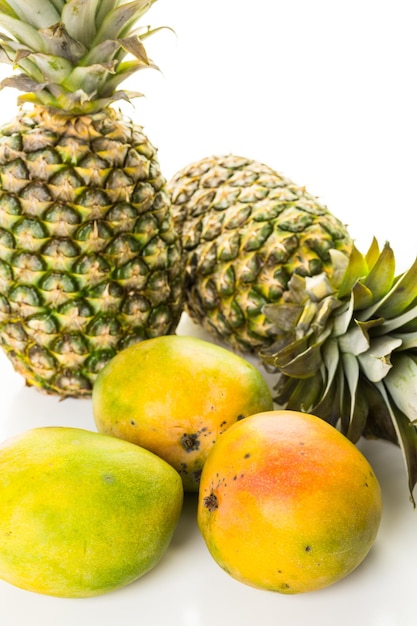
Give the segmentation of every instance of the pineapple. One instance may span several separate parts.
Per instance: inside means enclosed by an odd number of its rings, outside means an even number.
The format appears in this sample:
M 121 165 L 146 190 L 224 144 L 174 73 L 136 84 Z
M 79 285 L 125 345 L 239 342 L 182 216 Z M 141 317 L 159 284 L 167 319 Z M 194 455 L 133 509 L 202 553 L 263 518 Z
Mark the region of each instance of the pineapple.
M 280 302 L 291 274 L 314 275 L 324 271 L 333 273 L 330 250 L 335 249 L 348 254 L 353 246 L 348 231 L 330 212 L 302 187 L 298 186 L 262 163 L 233 155 L 221 157 L 210 157 L 194 163 L 177 173 L 168 183 L 174 221 L 181 233 L 186 270 L 186 309 L 192 319 L 203 326 L 209 333 L 239 351 L 254 352 L 274 341 L 274 324 L 265 316 L 264 306 Z
M 59 397 L 89 397 L 98 372 L 118 351 L 145 338 L 174 333 L 182 313 L 183 281 L 180 238 L 173 226 L 170 201 L 155 149 L 140 127 L 124 116 L 113 104 L 140 94 L 117 89 L 121 82 L 138 70 L 155 67 L 146 54 L 142 41 L 159 29 L 138 29 L 137 22 L 156 0 L 0 0 L 0 61 L 12 64 L 17 71 L 0 85 L 20 89 L 18 116 L 0 129 L 0 342 L 17 371 L 25 378 L 27 384 Z
M 204 159 L 180 171 L 168 184 L 173 203 L 174 220 L 182 231 L 186 265 L 186 306 L 192 318 L 232 348 L 256 353 L 267 370 L 276 374 L 275 400 L 281 407 L 315 414 L 337 427 L 355 444 L 362 437 L 384 439 L 401 447 L 407 471 L 410 498 L 415 507 L 413 492 L 417 478 L 417 261 L 405 272 L 396 277 L 394 253 L 387 242 L 381 250 L 375 239 L 366 254 L 359 252 L 343 226 L 305 191 L 259 163 L 232 156 Z

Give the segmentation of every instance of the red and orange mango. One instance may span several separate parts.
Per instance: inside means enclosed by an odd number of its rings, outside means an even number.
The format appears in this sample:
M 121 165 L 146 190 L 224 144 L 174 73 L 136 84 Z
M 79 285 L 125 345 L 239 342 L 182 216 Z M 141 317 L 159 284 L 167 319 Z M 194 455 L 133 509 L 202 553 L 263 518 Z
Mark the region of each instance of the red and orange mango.
M 201 476 L 198 510 L 198 524 L 210 552 L 219 565 L 233 577 L 251 586 L 291 594 L 310 591 L 328 586 L 348 575 L 361 563 L 374 543 L 381 518 L 382 507 L 380 486 L 370 465 L 359 449 L 333 427 L 315 416 L 289 411 L 269 411 L 252 416 L 234 425 L 219 438 L 208 457 Z

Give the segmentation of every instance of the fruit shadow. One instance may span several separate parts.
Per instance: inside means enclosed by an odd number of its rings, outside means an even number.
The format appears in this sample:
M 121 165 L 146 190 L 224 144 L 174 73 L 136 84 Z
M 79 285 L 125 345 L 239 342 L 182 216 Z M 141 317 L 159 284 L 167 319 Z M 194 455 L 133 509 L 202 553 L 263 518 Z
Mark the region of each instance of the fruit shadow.
M 16 390 L 11 400 L 10 409 L 3 424 L 4 428 L 10 435 L 27 430 L 31 428 L 46 426 L 69 426 L 96 431 L 93 415 L 91 399 L 61 398 L 57 396 L 45 394 L 33 387 L 28 387 L 23 385 L 21 389 Z
M 183 550 L 185 545 L 190 542 L 194 542 L 196 537 L 200 535 L 197 522 L 198 493 L 184 493 L 184 499 L 183 506 L 179 521 L 172 540 L 171 547 L 172 550 Z
M 381 526 L 381 531 L 389 536 L 393 533 L 401 532 L 402 525 L 406 524 L 411 514 L 414 518 L 417 513 L 410 499 L 407 474 L 400 447 L 390 442 L 381 440 L 363 440 L 358 441 L 358 447 L 367 459 L 373 469 L 381 487 L 383 507 Z M 417 502 L 417 487 L 414 491 L 414 497 Z

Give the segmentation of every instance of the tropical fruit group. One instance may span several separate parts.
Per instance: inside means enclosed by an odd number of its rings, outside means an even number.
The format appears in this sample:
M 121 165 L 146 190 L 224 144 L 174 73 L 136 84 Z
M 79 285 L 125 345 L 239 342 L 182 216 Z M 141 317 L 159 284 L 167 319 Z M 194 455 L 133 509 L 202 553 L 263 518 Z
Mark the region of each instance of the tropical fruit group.
M 257 368 L 246 360 L 226 349 L 203 340 L 187 336 L 171 335 L 147 340 L 127 348 L 114 357 L 101 371 L 95 383 L 92 397 L 94 418 L 99 431 L 113 436 L 122 438 L 151 450 L 172 465 L 181 475 L 185 490 L 197 492 L 202 468 L 209 451 L 218 437 L 235 422 L 255 412 L 272 409 L 273 405 L 271 394 L 266 381 Z
M 27 384 L 61 396 L 90 397 L 96 374 L 117 351 L 142 339 L 174 332 L 181 314 L 183 277 L 179 236 L 172 223 L 169 198 L 155 148 L 139 125 L 124 117 L 112 103 L 140 94 L 118 90 L 119 84 L 135 71 L 154 66 L 147 56 L 141 39 L 155 32 L 149 28 L 138 34 L 136 22 L 149 8 L 155 0 L 67 1 L 33 0 L 29 3 L 1 2 L 0 27 L 11 35 L 0 34 L 2 61 L 12 64 L 17 72 L 1 84 L 28 92 L 19 99 L 26 105 L 15 118 L 0 128 L 0 342 L 18 372 L 25 377 Z
M 257 588 L 291 594 L 311 591 L 326 587 L 345 577 L 363 561 L 374 543 L 380 522 L 382 505 L 380 487 L 371 467 L 358 448 L 333 427 L 313 415 L 288 411 L 270 411 L 251 416 L 234 425 L 219 438 L 209 455 L 202 472 L 198 508 L 198 524 L 211 555 L 222 568 L 237 580 Z
M 34 428 L 6 441 L 0 446 L 0 579 L 26 590 L 59 597 L 87 597 L 105 593 L 128 584 L 145 574 L 158 563 L 170 544 L 182 508 L 183 492 L 181 480 L 172 467 L 148 451 L 123 441 L 81 429 L 64 427 Z
M 334 425 L 339 424 L 343 433 L 355 443 L 363 436 L 386 439 L 401 446 L 407 468 L 411 500 L 417 479 L 417 412 L 415 398 L 417 371 L 415 352 L 417 344 L 417 260 L 402 274 L 396 275 L 394 252 L 387 242 L 381 250 L 374 239 L 365 255 L 353 243 L 346 227 L 313 196 L 264 164 L 233 155 L 204 158 L 180 170 L 169 183 L 174 221 L 181 234 L 184 251 L 186 308 L 193 319 L 233 348 L 257 353 L 269 370 L 277 372 L 274 398 L 279 406 L 293 410 L 314 413 Z

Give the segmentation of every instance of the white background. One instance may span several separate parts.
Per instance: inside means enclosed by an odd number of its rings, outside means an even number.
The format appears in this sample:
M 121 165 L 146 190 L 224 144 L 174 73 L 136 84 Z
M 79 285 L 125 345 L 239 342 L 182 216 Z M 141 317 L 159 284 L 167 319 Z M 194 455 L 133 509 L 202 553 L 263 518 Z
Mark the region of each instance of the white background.
M 147 94 L 125 110 L 144 128 L 157 147 L 166 178 L 193 160 L 214 154 L 234 153 L 261 160 L 309 189 L 347 224 L 360 249 L 365 251 L 374 235 L 382 243 L 388 239 L 397 255 L 399 272 L 412 263 L 417 252 L 416 213 L 417 122 L 415 6 L 414 0 L 351 0 L 345 3 L 328 0 L 256 0 L 158 0 L 143 22 L 173 27 L 175 35 L 166 30 L 148 41 L 148 52 L 163 72 L 142 71 L 126 86 Z M 125 589 L 89 600 L 66 600 L 32 594 L 0 582 L 0 626 L 84 626 L 88 625 L 205 626 L 302 625 L 414 626 L 417 549 L 417 512 L 409 505 L 403 460 L 398 449 L 382 442 L 360 442 L 360 446 L 373 465 L 383 489 L 384 513 L 378 540 L 365 562 L 348 578 L 321 592 L 288 597 L 256 590 L 234 581 L 214 563 L 204 546 L 195 522 L 195 500 L 187 499 L 177 533 L 165 557 L 153 571 Z M 94 429 L 90 400 L 58 400 L 28 388 L 0 353 L 0 439 L 37 425 L 71 425 Z M 8 89 L 0 93 L 0 124 L 14 116 L 16 93 Z M 179 332 L 205 336 L 184 317 Z

